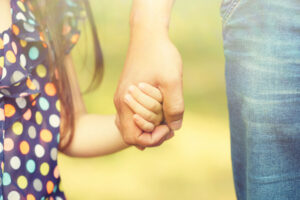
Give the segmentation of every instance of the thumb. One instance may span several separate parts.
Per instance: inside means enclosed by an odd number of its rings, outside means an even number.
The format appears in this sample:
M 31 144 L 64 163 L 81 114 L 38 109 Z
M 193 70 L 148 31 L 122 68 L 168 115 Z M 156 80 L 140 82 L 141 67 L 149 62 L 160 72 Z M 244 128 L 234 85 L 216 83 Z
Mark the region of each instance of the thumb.
M 184 104 L 182 86 L 182 81 L 178 80 L 171 83 L 167 83 L 165 86 L 160 88 L 162 92 L 163 96 L 163 109 L 164 113 L 165 121 L 169 127 L 173 130 L 177 130 L 181 128 L 182 124 L 183 117 L 184 111 Z

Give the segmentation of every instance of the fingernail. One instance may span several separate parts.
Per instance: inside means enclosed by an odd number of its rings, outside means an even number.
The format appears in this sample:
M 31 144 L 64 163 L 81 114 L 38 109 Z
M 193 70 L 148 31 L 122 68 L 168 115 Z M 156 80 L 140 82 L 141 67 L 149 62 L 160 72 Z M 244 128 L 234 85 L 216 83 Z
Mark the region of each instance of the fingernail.
M 129 86 L 129 91 L 133 91 L 134 90 L 134 86 L 132 85 Z
M 144 88 L 145 86 L 145 84 L 141 82 L 142 83 L 140 83 L 137 85 L 141 88 Z
M 172 130 L 177 130 L 181 128 L 182 124 L 182 120 L 176 120 L 178 121 L 171 122 L 170 126 Z
M 124 98 L 125 98 L 125 101 L 130 101 L 130 95 L 128 94 L 126 94 Z

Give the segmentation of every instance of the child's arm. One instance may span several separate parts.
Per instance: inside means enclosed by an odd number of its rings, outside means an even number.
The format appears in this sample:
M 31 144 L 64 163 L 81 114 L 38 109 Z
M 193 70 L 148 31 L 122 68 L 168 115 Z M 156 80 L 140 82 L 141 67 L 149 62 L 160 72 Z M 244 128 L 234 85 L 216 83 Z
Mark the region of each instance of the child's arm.
M 76 121 L 76 126 L 74 136 L 69 146 L 62 153 L 72 157 L 93 157 L 105 155 L 113 153 L 121 150 L 130 146 L 123 142 L 124 141 L 118 129 L 115 124 L 115 115 L 86 114 L 84 114 L 79 116 Z
M 70 144 L 62 153 L 74 157 L 94 157 L 114 153 L 130 146 L 124 142 L 122 137 L 115 123 L 115 115 L 110 115 L 88 114 L 85 113 L 78 116 L 75 123 L 76 126 L 74 136 Z M 133 116 L 136 123 L 142 130 L 150 132 L 155 128 L 155 126 L 161 123 L 163 119 L 162 108 L 161 101 L 162 103 L 162 95 L 158 89 L 146 83 L 139 84 L 139 88 L 135 86 L 131 86 L 129 89 L 129 93 L 125 99 L 129 106 L 136 114 Z M 170 131 L 166 129 L 165 131 Z
M 114 122 L 115 115 L 111 115 L 89 114 L 87 113 L 78 82 L 71 54 L 68 54 L 65 59 L 65 63 L 66 69 L 72 92 L 72 97 L 75 105 L 74 109 L 75 113 L 75 130 L 74 137 L 71 142 L 69 146 L 63 151 L 65 152 L 59 151 L 69 156 L 76 157 L 86 157 L 99 156 L 109 154 L 123 149 L 129 146 L 123 142 L 123 140 Z M 63 124 L 63 117 L 61 121 L 61 126 L 65 125 Z M 63 140 L 59 142 L 65 143 L 65 141 Z

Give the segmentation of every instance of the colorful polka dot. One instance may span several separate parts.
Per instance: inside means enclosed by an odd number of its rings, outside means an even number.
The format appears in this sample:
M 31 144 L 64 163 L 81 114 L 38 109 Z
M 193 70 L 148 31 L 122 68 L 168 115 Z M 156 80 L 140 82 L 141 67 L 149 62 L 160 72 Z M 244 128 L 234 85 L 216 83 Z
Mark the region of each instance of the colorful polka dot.
M 16 70 L 17 71 L 14 71 L 11 78 L 11 82 L 14 83 L 19 81 L 24 78 L 25 75 L 20 71 Z
M 61 109 L 61 104 L 59 98 L 56 102 L 56 108 L 60 113 Z
M 44 65 L 41 64 L 37 66 L 36 71 L 38 75 L 38 76 L 42 78 L 46 76 L 47 72 L 47 71 Z
M 50 194 L 53 190 L 54 186 L 53 182 L 49 180 L 46 185 L 47 193 Z
M 6 52 L 6 59 L 11 63 L 15 63 L 16 62 L 16 58 L 15 54 L 11 51 L 10 50 Z
M 26 199 L 27 200 L 36 200 L 35 196 L 32 194 L 27 194 Z
M 0 49 L 4 49 L 4 43 L 2 39 L 0 37 Z
M 2 56 L 0 56 L 0 66 L 1 68 L 4 67 L 4 57 Z
M 29 51 L 29 58 L 32 60 L 36 60 L 39 56 L 39 51 L 37 47 L 34 46 L 30 48 Z
M 28 121 L 29 120 L 31 119 L 32 114 L 31 109 L 27 109 L 25 113 L 23 114 L 23 118 Z
M 14 156 L 10 159 L 10 163 L 11 167 L 15 170 L 18 170 L 19 169 L 21 165 L 21 161 L 19 157 L 18 156 Z
M 42 129 L 40 133 L 40 137 L 42 141 L 47 142 L 51 142 L 52 140 L 52 133 L 47 129 Z
M 31 139 L 37 138 L 36 137 L 36 129 L 32 124 L 28 129 L 28 134 Z
M 14 106 L 10 104 L 5 104 L 4 108 L 5 116 L 6 117 L 12 117 L 14 115 L 16 111 Z
M 41 125 L 40 124 L 42 123 L 43 118 L 41 112 L 37 111 L 35 116 L 37 124 Z
M 22 69 L 25 69 L 27 62 L 26 58 L 24 54 L 21 54 L 20 57 L 20 66 L 24 68 Z
M 49 119 L 49 123 L 51 126 L 56 128 L 59 127 L 60 123 L 60 119 L 58 115 L 54 114 L 53 114 L 51 115 L 50 115 Z
M 45 91 L 47 95 L 52 96 L 56 95 L 56 88 L 54 84 L 50 82 L 46 84 L 45 87 Z
M 12 42 L 11 44 L 14 54 L 17 55 L 18 54 L 18 50 L 17 46 L 15 42 Z
M 41 180 L 37 178 L 35 180 L 34 178 L 33 185 L 34 189 L 39 192 L 42 190 L 42 185 L 43 187 Z
M 4 46 L 8 44 L 10 42 L 10 38 L 8 34 L 6 32 L 3 36 L 3 42 Z
M 26 164 L 26 168 L 29 173 L 33 173 L 35 171 L 36 165 L 34 160 L 31 159 L 27 161 Z
M 18 186 L 22 189 L 25 189 L 26 188 L 28 184 L 27 179 L 25 176 L 22 175 L 18 177 L 17 182 Z
M 21 135 L 23 131 L 23 126 L 21 122 L 18 121 L 14 123 L 12 127 L 13 132 L 17 135 Z
M 19 26 L 16 26 L 14 23 L 12 26 L 12 29 L 15 35 L 19 35 L 20 31 L 21 30 L 17 27 Z
M 51 149 L 50 156 L 52 160 L 57 160 L 57 153 L 58 155 L 57 149 L 58 148 L 54 147 Z
M 7 198 L 8 196 L 8 200 L 20 200 L 21 199 L 20 194 L 16 191 L 11 191 L 10 193 L 9 191 Z
M 26 99 L 23 97 L 18 97 L 17 99 L 16 97 L 16 102 L 19 108 L 23 109 L 24 107 L 25 109 L 27 102 L 26 104 Z
M 28 153 L 30 149 L 30 147 L 27 141 L 23 140 L 25 141 L 23 141 L 20 143 L 20 147 L 18 148 L 20 148 L 20 152 L 23 154 L 28 154 Z
M 17 4 L 22 11 L 25 12 L 26 10 L 25 6 L 24 5 L 21 1 L 17 1 Z
M 23 40 L 20 40 L 20 44 L 22 47 L 26 47 L 27 45 L 27 41 Z
M 48 174 L 49 170 L 49 164 L 45 162 L 41 164 L 40 169 L 40 173 L 44 176 L 46 176 Z
M 23 0 L 11 0 L 11 11 L 13 23 L 8 31 L 3 33 L 0 37 L 0 80 L 7 85 L 0 85 L 0 101 L 4 97 L 9 97 L 0 110 L 0 121 L 4 122 L 0 132 L 3 137 L 3 143 L 0 142 L 0 153 L 4 154 L 1 158 L 7 158 L 0 160 L 2 173 L 1 182 L 4 196 L 0 194 L 0 200 L 6 199 L 11 200 L 38 200 L 57 200 L 64 200 L 62 193 L 56 190 L 63 190 L 59 177 L 60 177 L 59 169 L 57 163 L 58 147 L 60 140 L 61 106 L 56 85 L 50 79 L 50 64 L 47 58 L 49 49 L 46 43 L 45 36 L 37 28 L 39 25 L 34 15 L 34 6 L 29 1 Z M 58 1 L 58 3 L 65 3 L 67 12 L 63 15 L 64 19 L 63 36 L 66 40 L 65 51 L 67 53 L 71 50 L 80 37 L 79 31 L 77 29 L 77 17 L 81 16 L 79 11 L 82 10 L 76 0 Z M 57 67 L 54 67 L 54 76 L 59 79 L 60 75 Z M 75 10 L 78 5 L 78 11 Z
M 10 173 L 4 172 L 3 175 L 2 180 L 3 178 L 2 182 L 3 180 L 3 185 L 6 186 L 10 184 L 11 182 L 11 178 L 9 174 Z
M 36 87 L 33 83 L 30 78 L 27 78 L 26 83 L 27 87 L 32 90 L 35 90 L 36 88 Z
M 59 178 L 60 173 L 59 170 L 58 166 L 56 166 L 53 172 L 53 174 L 55 178 Z
M 9 139 L 8 137 L 4 139 L 4 150 L 7 151 L 11 151 L 14 147 L 14 142 L 10 137 Z
M 38 143 L 35 147 L 35 153 L 36 157 L 40 158 L 44 156 L 45 152 L 45 150 L 43 146 L 39 144 Z
M 79 38 L 79 34 L 74 34 L 71 38 L 71 42 L 73 43 L 77 43 L 77 42 Z
M 44 97 L 40 97 L 39 100 L 39 104 L 42 110 L 46 111 L 47 109 L 48 111 L 50 104 L 49 106 L 49 101 Z

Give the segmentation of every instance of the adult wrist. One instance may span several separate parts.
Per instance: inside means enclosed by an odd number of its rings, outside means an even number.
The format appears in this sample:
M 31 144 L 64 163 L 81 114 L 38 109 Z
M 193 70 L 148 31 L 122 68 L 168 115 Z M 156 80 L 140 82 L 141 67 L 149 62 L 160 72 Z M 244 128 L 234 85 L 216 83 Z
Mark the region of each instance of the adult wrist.
M 130 27 L 130 35 L 131 41 L 134 40 L 144 40 L 163 39 L 168 39 L 169 37 L 169 27 L 167 23 L 162 22 L 147 20 L 142 20 L 138 22 L 131 22 Z
M 130 18 L 130 25 L 131 35 L 138 34 L 148 34 L 148 36 L 168 36 L 169 28 L 169 20 L 170 20 L 168 15 L 161 13 L 155 13 L 157 14 L 151 13 L 142 13 L 135 11 L 137 12 L 132 12 Z

